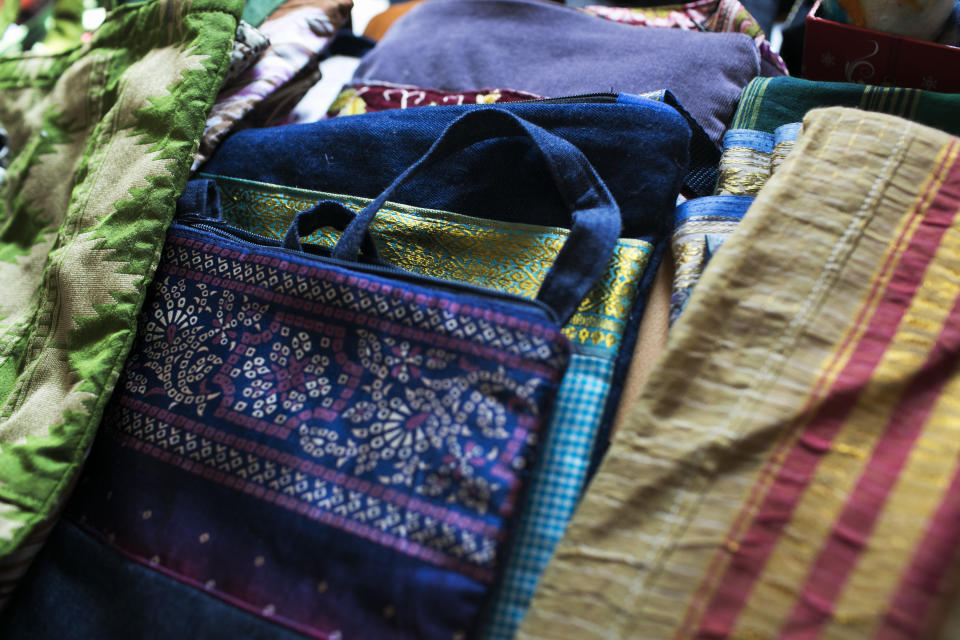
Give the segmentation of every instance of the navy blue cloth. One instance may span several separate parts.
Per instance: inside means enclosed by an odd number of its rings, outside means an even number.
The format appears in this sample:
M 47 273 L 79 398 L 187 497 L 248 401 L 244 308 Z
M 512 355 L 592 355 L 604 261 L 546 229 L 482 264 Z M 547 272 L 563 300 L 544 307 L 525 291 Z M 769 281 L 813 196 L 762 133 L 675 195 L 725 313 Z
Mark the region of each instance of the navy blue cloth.
M 202 170 L 206 173 L 341 194 L 374 198 L 424 154 L 452 121 L 470 111 L 494 108 L 510 112 L 570 142 L 583 152 L 620 206 L 625 237 L 669 234 L 675 202 L 687 169 L 690 129 L 683 117 L 668 105 L 651 100 L 627 104 L 587 103 L 565 104 L 512 103 L 489 106 L 424 107 L 336 118 L 308 124 L 240 131 L 225 141 Z M 550 226 L 568 227 L 568 209 L 539 153 L 523 136 L 510 135 L 476 144 L 448 156 L 443 163 L 415 175 L 392 194 L 391 200 L 409 205 L 446 210 L 477 217 Z
M 424 278 L 397 278 L 395 274 L 302 255 L 174 223 L 170 228 L 158 272 L 146 299 L 136 341 L 110 404 L 69 511 L 119 550 L 186 583 L 206 587 L 211 594 L 296 630 L 382 640 L 445 639 L 472 628 L 495 579 L 503 545 L 508 540 L 567 362 L 569 346 L 548 309 L 539 303 Z M 203 637 L 211 619 L 192 637 Z
M 532 0 L 431 0 L 418 5 L 397 20 L 359 64 L 350 83 L 373 84 L 381 82 L 454 90 L 501 88 L 532 92 L 542 96 L 557 97 L 609 91 L 639 94 L 665 89 L 671 91 L 717 144 L 732 119 L 743 87 L 759 75 L 781 75 L 781 71 L 762 67 L 758 48 L 750 37 L 742 33 L 695 32 L 677 29 L 641 28 L 603 19 L 557 4 Z
M 355 214 L 340 203 L 332 200 L 324 200 L 309 209 L 298 213 L 288 230 L 283 241 L 283 246 L 294 251 L 305 251 L 300 242 L 300 237 L 309 235 L 321 227 L 329 226 L 343 230 L 353 221 Z M 362 234 L 361 248 L 365 257 L 371 262 L 380 263 L 379 252 L 371 235 L 366 232 Z M 188 183 L 187 189 L 197 182 L 211 185 L 216 190 L 216 183 L 211 180 L 198 180 Z
M 133 639 L 176 640 L 201 637 L 205 640 L 302 640 L 308 637 L 289 630 L 223 602 L 196 588 L 181 583 L 133 561 L 112 550 L 68 521 L 63 521 L 56 528 L 0 618 L 0 640 L 129 640 Z

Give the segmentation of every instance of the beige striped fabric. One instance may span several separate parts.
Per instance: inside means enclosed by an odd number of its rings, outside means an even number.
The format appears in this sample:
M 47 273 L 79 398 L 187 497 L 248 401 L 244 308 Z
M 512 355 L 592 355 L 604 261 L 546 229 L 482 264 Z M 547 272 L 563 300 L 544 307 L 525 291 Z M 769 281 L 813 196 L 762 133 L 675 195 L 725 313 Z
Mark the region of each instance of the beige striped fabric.
M 956 577 L 960 520 L 960 375 L 960 177 L 960 139 L 892 116 L 840 108 L 810 111 L 795 150 L 762 190 L 741 224 L 710 263 L 628 420 L 623 424 L 553 558 L 518 636 L 524 639 L 613 639 L 822 637 L 827 638 L 915 638 L 935 635 Z

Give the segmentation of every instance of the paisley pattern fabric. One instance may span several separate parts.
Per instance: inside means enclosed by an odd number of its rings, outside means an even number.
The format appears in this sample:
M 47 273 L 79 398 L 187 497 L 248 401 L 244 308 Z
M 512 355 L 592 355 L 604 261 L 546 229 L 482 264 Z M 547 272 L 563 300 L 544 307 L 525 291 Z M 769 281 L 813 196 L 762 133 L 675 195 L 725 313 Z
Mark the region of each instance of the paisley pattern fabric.
M 173 215 L 176 196 L 183 188 L 204 120 L 225 73 L 242 3 L 236 0 L 149 0 L 118 7 L 84 45 L 54 56 L 32 55 L 0 59 L 0 126 L 8 132 L 9 164 L 0 196 L 0 343 L 0 602 L 1 606 L 39 548 L 73 486 L 133 339 L 145 288 L 156 267 L 165 229 Z
M 568 360 L 569 344 L 540 305 L 407 283 L 176 226 L 170 231 L 158 276 L 142 317 L 138 341 L 105 418 L 105 431 L 72 508 L 74 517 L 112 546 L 142 562 L 282 624 L 319 637 L 447 638 L 472 627 L 496 576 Z M 251 524 L 249 531 L 236 531 L 239 520 Z

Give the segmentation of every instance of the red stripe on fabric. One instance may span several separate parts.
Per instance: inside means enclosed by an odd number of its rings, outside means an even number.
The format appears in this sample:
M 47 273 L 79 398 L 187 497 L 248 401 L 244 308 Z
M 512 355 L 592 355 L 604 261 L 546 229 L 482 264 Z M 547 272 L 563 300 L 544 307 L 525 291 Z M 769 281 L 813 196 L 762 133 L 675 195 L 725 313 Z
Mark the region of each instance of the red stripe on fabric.
M 764 486 L 770 477 L 778 471 L 774 462 L 780 454 L 788 449 L 789 445 L 778 443 L 769 457 L 767 463 L 751 488 L 743 507 L 731 526 L 730 531 L 738 531 L 746 519 L 751 518 L 749 505 L 753 505 L 761 493 L 765 492 Z M 677 639 L 686 637 L 689 632 L 688 628 L 699 621 L 695 618 L 690 616 L 689 612 L 694 611 L 700 602 L 710 590 L 710 582 L 719 569 L 723 556 L 719 553 L 714 556 L 705 573 L 705 577 L 694 596 L 688 610 L 688 617 L 676 635 Z M 905 241 L 905 236 L 899 236 L 894 242 L 892 250 L 888 252 L 880 269 L 878 277 L 874 279 L 865 300 L 872 301 L 880 294 L 879 290 L 886 274 L 893 268 L 893 264 L 900 252 L 899 248 Z M 855 340 L 855 331 L 848 331 L 841 342 L 835 349 L 824 371 L 830 371 Z M 823 397 L 823 390 L 828 380 L 824 374 L 816 382 L 805 405 L 799 415 L 804 416 L 808 414 L 819 398 Z M 856 327 L 864 324 L 871 306 L 868 302 L 861 306 L 851 326 Z
M 950 572 L 956 569 L 956 559 L 960 537 L 960 470 L 958 469 L 951 481 L 945 498 L 938 508 L 923 537 L 908 568 L 904 574 L 876 636 L 876 640 L 910 640 L 922 636 L 937 599 L 945 590 Z
M 937 341 L 922 368 L 914 375 L 897 406 L 891 414 L 883 433 L 820 554 L 813 565 L 796 606 L 782 632 L 792 638 L 812 639 L 818 637 L 822 625 L 829 620 L 833 612 L 832 604 L 841 592 L 861 553 L 866 548 L 874 526 L 897 479 L 938 398 L 955 371 L 960 347 L 960 299 L 956 299 Z M 923 225 L 949 225 L 960 207 L 960 169 L 950 172 L 937 196 L 928 209 Z M 932 256 L 935 252 L 936 245 L 932 243 L 926 249 Z
M 696 637 L 706 639 L 727 637 L 734 628 L 736 621 L 779 538 L 814 474 L 816 468 L 855 405 L 866 381 L 870 378 L 898 327 L 955 212 L 944 206 L 930 207 L 900 259 L 867 328 L 831 389 L 830 393 L 800 437 L 789 451 L 749 528 L 740 541 L 704 615 Z
M 771 476 L 778 471 L 775 461 L 790 447 L 789 443 L 777 443 L 749 493 L 744 505 L 731 526 L 730 532 L 738 531 L 746 520 L 752 518 L 750 506 L 755 504 Z M 864 303 L 859 309 L 851 326 L 855 328 L 864 324 L 871 308 L 871 302 L 879 295 L 882 284 L 901 252 L 901 246 L 909 239 L 904 234 L 893 240 L 891 248 L 887 253 L 876 278 L 872 282 Z M 695 594 L 688 608 L 687 618 L 676 634 L 677 639 L 688 636 L 690 626 L 698 624 L 699 619 L 690 614 L 711 591 L 710 582 L 717 573 L 724 557 L 721 553 L 716 553 L 705 573 L 705 577 Z M 848 331 L 841 342 L 834 350 L 824 370 L 830 372 L 855 340 L 856 331 Z M 823 390 L 827 383 L 827 377 L 824 373 L 816 382 L 812 389 L 808 400 L 798 415 L 804 416 L 808 414 L 819 398 L 823 397 Z M 922 198 L 929 194 L 931 188 L 929 184 Z M 916 217 L 919 211 L 914 211 L 912 217 Z
M 945 330 L 930 359 L 912 381 L 904 395 L 904 399 L 891 415 L 885 431 L 849 499 L 831 535 L 813 566 L 796 607 L 782 632 L 791 638 L 816 638 L 819 634 L 821 625 L 829 620 L 832 613 L 832 604 L 843 588 L 861 553 L 868 544 L 873 527 L 894 484 L 943 388 L 955 372 L 960 345 L 960 303 L 952 310 Z

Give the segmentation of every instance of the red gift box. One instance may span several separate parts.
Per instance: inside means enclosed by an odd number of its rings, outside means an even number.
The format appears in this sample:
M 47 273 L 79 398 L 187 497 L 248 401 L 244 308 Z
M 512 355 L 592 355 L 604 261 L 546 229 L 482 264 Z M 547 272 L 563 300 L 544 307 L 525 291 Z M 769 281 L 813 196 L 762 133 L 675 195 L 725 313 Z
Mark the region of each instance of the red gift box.
M 960 48 L 885 33 L 831 21 L 818 16 L 821 2 L 817 0 L 806 19 L 802 65 L 802 77 L 813 80 L 863 83 L 875 85 L 924 89 L 942 92 L 960 92 Z

